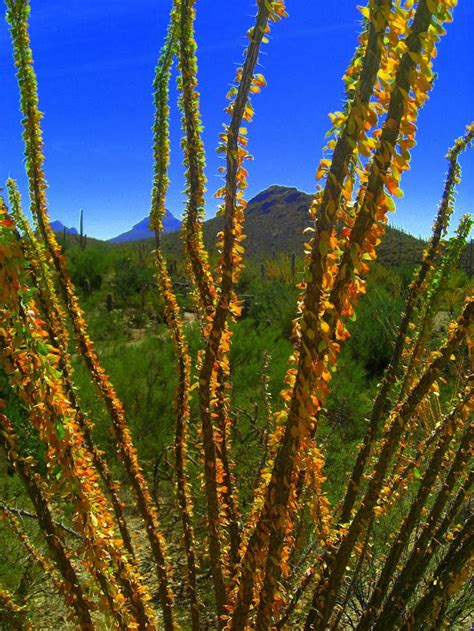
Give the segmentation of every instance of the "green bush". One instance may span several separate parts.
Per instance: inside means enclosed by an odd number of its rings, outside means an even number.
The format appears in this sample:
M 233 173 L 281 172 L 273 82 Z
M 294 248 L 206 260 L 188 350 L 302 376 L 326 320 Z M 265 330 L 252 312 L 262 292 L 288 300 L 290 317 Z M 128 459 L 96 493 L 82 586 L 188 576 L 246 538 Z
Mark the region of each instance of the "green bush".
M 373 376 L 380 376 L 389 363 L 392 354 L 394 341 L 403 306 L 402 297 L 394 295 L 387 289 L 369 280 L 367 293 L 361 300 L 357 310 L 357 319 L 349 324 L 349 328 L 351 335 L 348 345 L 353 358 L 362 365 L 365 371 Z

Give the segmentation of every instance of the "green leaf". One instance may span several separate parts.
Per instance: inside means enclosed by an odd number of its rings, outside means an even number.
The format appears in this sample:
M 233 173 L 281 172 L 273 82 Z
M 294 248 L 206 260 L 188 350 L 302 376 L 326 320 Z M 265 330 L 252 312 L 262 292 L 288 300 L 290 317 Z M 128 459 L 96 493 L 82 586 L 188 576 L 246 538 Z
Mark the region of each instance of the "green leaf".
M 37 346 L 38 350 L 39 353 L 44 356 L 48 355 L 49 353 L 47 346 L 43 343 L 42 342 L 38 342 Z

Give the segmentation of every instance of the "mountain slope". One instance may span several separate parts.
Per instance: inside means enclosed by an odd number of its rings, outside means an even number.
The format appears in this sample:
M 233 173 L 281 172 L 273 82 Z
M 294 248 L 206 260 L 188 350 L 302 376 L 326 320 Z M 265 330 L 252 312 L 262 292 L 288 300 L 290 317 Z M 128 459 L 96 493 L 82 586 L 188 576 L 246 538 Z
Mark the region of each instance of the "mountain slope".
M 246 213 L 245 233 L 247 237 L 243 243 L 248 257 L 269 258 L 280 253 L 302 255 L 304 242 L 308 240 L 308 235 L 303 233 L 304 229 L 312 224 L 308 212 L 313 196 L 292 187 L 273 185 L 261 192 L 249 201 Z M 386 234 L 378 250 L 380 261 L 386 265 L 415 264 L 419 261 L 425 244 L 423 241 L 392 227 L 388 227 Z M 204 240 L 210 252 L 215 251 L 216 234 L 223 228 L 223 218 L 217 217 L 204 222 Z M 164 247 L 174 256 L 179 257 L 182 248 L 178 234 L 167 235 L 163 242 Z
M 65 230 L 66 234 L 69 234 L 78 235 L 78 232 L 76 228 L 72 227 L 66 227 L 61 221 L 57 220 L 50 222 L 50 225 L 51 229 L 56 233 L 60 233 L 63 234 Z
M 152 238 L 155 235 L 149 226 L 149 218 L 146 217 L 132 227 L 132 229 L 117 236 L 108 241 L 112 243 L 121 243 Z M 165 234 L 179 230 L 181 226 L 181 222 L 177 219 L 167 210 L 165 216 L 163 219 L 163 234 Z

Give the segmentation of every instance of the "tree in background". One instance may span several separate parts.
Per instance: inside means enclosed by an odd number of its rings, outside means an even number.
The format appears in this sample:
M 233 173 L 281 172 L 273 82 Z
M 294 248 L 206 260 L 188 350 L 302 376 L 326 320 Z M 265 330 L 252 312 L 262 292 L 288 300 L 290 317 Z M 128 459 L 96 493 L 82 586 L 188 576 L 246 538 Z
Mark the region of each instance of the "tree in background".
M 340 501 L 332 505 L 325 491 L 324 454 L 318 422 L 358 298 L 366 289 L 365 277 L 379 245 L 415 141 L 417 115 L 433 84 L 432 60 L 455 0 L 371 0 L 361 9 L 364 23 L 357 48 L 344 77 L 347 98 L 343 110 L 331 114 L 332 128 L 317 174 L 319 182 L 311 210 L 313 226 L 305 251 L 305 271 L 292 338 L 294 345 L 279 409 L 269 410 L 263 462 L 255 481 L 251 506 L 241 504 L 241 491 L 246 482 L 235 477 L 232 440 L 232 388 L 229 358 L 234 324 L 242 307 L 235 289 L 243 263 L 248 126 L 254 114 L 250 97 L 266 85 L 255 67 L 272 25 L 287 16 L 282 0 L 259 0 L 243 61 L 228 95 L 228 122 L 221 136 L 223 186 L 218 191 L 225 228 L 218 236 L 219 263 L 212 267 L 202 238 L 205 180 L 194 33 L 195 1 L 175 0 L 155 79 L 154 170 L 150 220 L 156 234 L 155 269 L 177 362 L 175 450 L 176 523 L 181 525 L 185 567 L 167 545 L 159 497 L 153 497 L 135 449 L 123 407 L 89 337 L 84 316 L 48 216 L 37 87 L 28 32 L 28 0 L 6 0 L 18 77 L 33 230 L 25 220 L 15 182 L 8 181 L 8 203 L 2 199 L 0 223 L 0 329 L 2 365 L 13 390 L 44 448 L 44 467 L 19 447 L 16 425 L 1 412 L 1 434 L 9 461 L 23 483 L 44 540 L 38 547 L 18 528 L 13 507 L 6 503 L 2 513 L 63 599 L 73 624 L 82 628 L 165 629 L 189 628 L 252 629 L 404 629 L 437 628 L 450 619 L 452 599 L 465 588 L 473 553 L 473 515 L 463 518 L 464 500 L 472 483 L 469 452 L 472 442 L 472 328 L 474 301 L 468 298 L 437 349 L 428 348 L 441 291 L 468 238 L 471 222 L 464 216 L 454 237 L 445 239 L 460 173 L 457 158 L 474 138 L 473 124 L 448 153 L 449 170 L 432 237 L 410 285 L 393 353 L 380 384 L 364 437 Z M 182 238 L 195 293 L 200 339 L 197 374 L 192 373 L 188 337 L 160 242 L 168 180 L 169 152 L 169 83 L 173 61 L 177 60 L 187 202 Z M 81 404 L 70 353 L 79 353 L 109 414 L 131 506 L 94 437 L 94 423 Z M 8 591 L 1 590 L 0 605 L 12 628 L 28 626 L 32 612 L 23 610 Z M 200 485 L 190 492 L 199 453 Z M 205 505 L 205 528 L 200 527 L 195 512 Z M 129 521 L 131 507 L 141 520 L 141 528 Z M 199 420 L 190 411 L 193 396 L 197 401 Z M 384 548 L 376 549 L 389 524 Z M 208 567 L 211 580 L 197 580 Z M 177 591 L 177 581 L 184 581 L 186 594 Z M 155 610 L 155 591 L 162 611 Z

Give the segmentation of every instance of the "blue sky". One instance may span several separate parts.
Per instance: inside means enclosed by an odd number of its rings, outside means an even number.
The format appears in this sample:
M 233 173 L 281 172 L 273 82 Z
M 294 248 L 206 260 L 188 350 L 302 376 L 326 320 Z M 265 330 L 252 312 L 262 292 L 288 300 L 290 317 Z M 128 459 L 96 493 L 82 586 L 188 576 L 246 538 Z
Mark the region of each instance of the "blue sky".
M 156 61 L 166 28 L 169 3 L 159 0 L 32 0 L 31 35 L 40 90 L 40 107 L 45 112 L 44 125 L 46 164 L 51 216 L 69 226 L 78 224 L 79 209 L 84 208 L 86 233 L 99 238 L 109 238 L 128 229 L 148 213 L 152 172 L 151 147 L 152 101 L 151 86 Z M 292 185 L 311 193 L 315 186 L 314 175 L 329 124 L 327 113 L 341 108 L 343 92 L 341 77 L 352 55 L 360 27 L 360 16 L 354 0 L 287 0 L 289 18 L 274 26 L 270 43 L 264 47 L 260 71 L 265 74 L 269 86 L 252 100 L 257 114 L 249 130 L 250 150 L 256 159 L 249 164 L 249 198 L 273 183 Z M 434 69 L 440 74 L 431 97 L 420 115 L 417 147 L 413 150 L 412 170 L 403 177 L 404 199 L 399 201 L 392 222 L 415 234 L 428 235 L 435 214 L 446 169 L 444 153 L 474 116 L 474 44 L 472 35 L 474 1 L 460 0 L 448 32 L 441 42 Z M 214 150 L 224 117 L 225 95 L 242 55 L 246 33 L 255 12 L 254 0 L 198 0 L 197 28 L 199 75 L 208 164 L 208 217 L 215 213 L 216 204 L 211 194 L 220 186 L 216 171 L 221 162 Z M 11 176 L 17 178 L 25 191 L 18 96 L 6 23 L 0 22 L 0 182 Z M 179 114 L 174 106 L 172 117 L 172 163 L 168 209 L 179 217 L 183 209 Z M 474 210 L 474 148 L 462 158 L 463 178 L 459 193 L 456 215 Z

